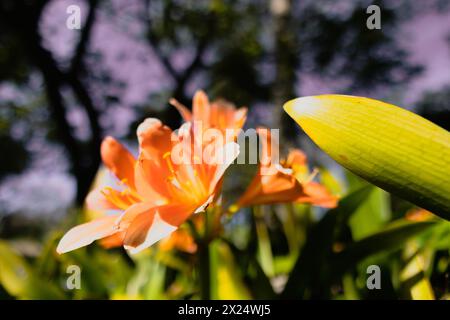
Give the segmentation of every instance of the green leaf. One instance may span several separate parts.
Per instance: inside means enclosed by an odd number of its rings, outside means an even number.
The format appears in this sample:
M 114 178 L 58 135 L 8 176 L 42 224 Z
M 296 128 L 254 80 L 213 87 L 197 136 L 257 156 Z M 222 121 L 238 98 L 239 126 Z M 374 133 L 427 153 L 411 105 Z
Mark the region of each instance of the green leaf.
M 228 245 L 234 257 L 234 260 L 238 263 L 233 267 L 242 270 L 246 270 L 243 275 L 244 284 L 249 291 L 252 299 L 274 299 L 276 295 L 269 278 L 264 271 L 259 263 L 255 254 L 249 252 L 248 248 L 243 250 L 240 249 L 230 242 L 226 240 L 222 240 Z
M 370 235 L 380 230 L 387 222 L 391 216 L 389 198 L 389 194 L 378 188 L 373 188 L 373 189 L 369 197 L 356 211 L 349 220 L 349 227 L 350 225 L 353 240 L 357 241 L 362 238 Z
M 242 300 L 251 299 L 250 292 L 243 282 L 243 278 L 236 266 L 235 259 L 231 250 L 226 242 L 217 239 L 210 244 L 211 278 L 211 299 L 235 299 Z
M 371 193 L 373 187 L 367 186 L 352 193 L 341 200 L 338 207 L 328 211 L 324 217 L 315 225 L 309 233 L 305 244 L 291 273 L 282 295 L 283 298 L 308 298 L 316 296 L 323 296 L 324 292 L 318 292 L 328 283 L 330 272 L 330 267 L 329 260 L 332 255 L 332 248 L 337 230 L 342 230 L 354 212 L 367 200 Z
M 431 211 L 450 221 L 450 133 L 444 129 L 417 115 L 404 109 L 379 101 L 367 98 L 338 95 L 322 95 L 294 99 L 283 105 L 286 112 L 296 121 L 315 143 L 339 163 L 357 175 L 382 188 Z
M 320 181 L 331 193 L 335 195 L 339 195 L 339 196 L 343 194 L 343 186 L 341 183 L 328 168 L 324 167 L 319 167 L 320 173 Z
M 264 220 L 263 214 L 261 206 L 254 206 L 254 211 L 256 232 L 258 241 L 258 249 L 257 254 L 259 262 L 266 275 L 270 277 L 274 276 L 274 264 L 272 251 L 270 239 L 268 230 Z
M 376 254 L 392 251 L 403 247 L 406 241 L 418 235 L 428 229 L 437 225 L 436 221 L 416 222 L 412 222 L 405 220 L 401 220 L 392 223 L 382 231 L 362 239 L 349 245 L 346 249 L 334 255 L 332 262 L 333 274 L 337 276 L 348 270 L 350 268 L 366 258 Z
M 51 278 L 47 281 L 38 274 L 32 268 L 24 259 L 11 248 L 7 242 L 0 241 L 0 284 L 10 295 L 20 299 L 62 299 L 64 296 L 61 290 L 51 282 Z
M 30 272 L 30 268 L 24 259 L 17 254 L 10 248 L 6 242 L 0 242 L 0 282 L 9 294 L 13 296 L 19 296 L 23 295 L 26 288 L 26 284 L 29 279 Z
M 126 295 L 132 298 L 155 299 L 164 299 L 164 286 L 166 271 L 166 267 L 158 261 L 154 259 L 151 251 L 147 250 L 134 257 L 136 264 L 135 273 L 128 283 L 127 286 Z

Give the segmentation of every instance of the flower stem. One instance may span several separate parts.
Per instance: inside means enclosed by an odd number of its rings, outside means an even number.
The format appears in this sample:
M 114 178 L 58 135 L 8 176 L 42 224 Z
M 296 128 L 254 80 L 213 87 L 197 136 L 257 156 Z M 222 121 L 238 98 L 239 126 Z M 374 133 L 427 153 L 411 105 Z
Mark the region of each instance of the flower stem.
M 198 247 L 199 267 L 199 275 L 200 295 L 201 300 L 211 300 L 210 283 L 210 265 L 209 242 L 201 242 Z
M 198 249 L 198 266 L 199 276 L 200 298 L 203 300 L 211 300 L 211 265 L 209 245 L 211 241 L 210 236 L 211 227 L 210 225 L 213 220 L 214 210 L 208 209 L 204 214 L 203 232 L 199 234 Z

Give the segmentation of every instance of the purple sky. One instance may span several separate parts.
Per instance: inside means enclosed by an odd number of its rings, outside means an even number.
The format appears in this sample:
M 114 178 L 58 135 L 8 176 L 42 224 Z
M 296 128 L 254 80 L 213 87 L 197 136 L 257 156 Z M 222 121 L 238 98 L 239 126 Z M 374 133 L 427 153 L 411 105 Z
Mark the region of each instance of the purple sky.
M 130 106 L 145 104 L 148 100 L 149 94 L 158 92 L 162 89 L 170 90 L 173 83 L 170 77 L 161 66 L 150 47 L 141 41 L 144 30 L 141 23 L 132 21 L 133 15 L 142 10 L 140 1 L 130 0 L 126 3 L 117 1 L 111 1 L 120 11 L 120 15 L 112 17 L 101 10 L 95 26 L 92 41 L 91 50 L 101 53 L 104 58 L 103 62 L 105 69 L 112 69 L 115 78 L 126 83 L 126 90 L 122 93 L 123 104 L 119 111 L 127 119 L 131 120 L 132 114 L 126 113 Z M 438 89 L 450 82 L 450 47 L 448 38 L 450 33 L 450 10 L 442 13 L 425 11 L 425 13 L 416 15 L 411 21 L 407 21 L 399 28 L 397 36 L 399 42 L 409 53 L 409 61 L 425 66 L 425 71 L 411 82 L 407 94 L 399 99 L 406 104 L 413 104 L 425 91 Z M 69 4 L 79 4 L 84 15 L 86 14 L 86 8 L 83 1 L 65 0 L 58 0 L 49 5 L 41 28 L 47 45 L 62 63 L 71 57 L 73 46 L 78 36 L 78 31 L 69 30 L 65 27 L 66 9 Z M 297 94 L 306 95 L 340 91 L 345 82 L 325 78 L 318 74 L 302 74 L 301 88 Z M 173 62 L 178 66 L 182 66 L 190 52 L 179 52 L 173 56 Z M 116 128 L 121 131 L 125 128 Z
M 134 113 L 131 106 L 148 104 L 148 98 L 150 94 L 172 89 L 173 81 L 161 66 L 149 46 L 141 40 L 144 31 L 141 24 L 132 20 L 133 14 L 142 10 L 139 1 L 130 0 L 126 1 L 110 1 L 116 7 L 120 2 L 120 15 L 112 17 L 104 12 L 99 12 L 93 34 L 90 50 L 103 55 L 102 66 L 113 71 L 115 79 L 125 83 L 127 88 L 121 93 L 122 105 L 107 110 L 109 114 L 101 121 L 108 124 L 108 133 L 121 137 L 127 132 L 130 122 L 134 120 Z M 426 90 L 436 90 L 450 83 L 450 11 L 442 13 L 429 11 L 418 15 L 411 21 L 407 21 L 398 29 L 397 39 L 409 53 L 410 61 L 425 66 L 424 72 L 412 81 L 399 98 L 397 88 L 383 92 L 384 96 L 394 95 L 403 107 L 410 107 Z M 83 0 L 57 0 L 47 7 L 41 29 L 45 42 L 45 46 L 51 50 L 61 65 L 66 65 L 70 58 L 79 35 L 79 31 L 66 29 L 67 5 L 78 4 L 81 8 L 84 17 L 86 13 L 86 7 Z M 319 74 L 302 74 L 301 86 L 298 95 L 310 95 L 322 93 L 339 92 L 343 84 L 341 80 L 326 79 Z M 73 181 L 68 179 L 63 169 L 52 173 L 55 184 L 61 181 L 69 181 L 66 189 L 70 197 L 58 197 L 68 206 L 73 196 Z M 83 124 L 86 120 L 84 114 L 75 109 L 68 114 L 70 120 L 79 131 L 79 135 L 83 137 Z M 0 101 L 16 97 L 19 90 L 7 84 L 0 84 Z M 19 183 L 29 181 L 37 181 L 37 173 L 28 171 L 24 175 L 29 175 L 31 180 L 20 176 L 12 178 L 14 190 L 22 190 Z M 188 60 L 190 52 L 181 51 L 173 56 L 173 61 L 179 69 Z M 24 192 L 22 202 L 27 203 L 35 203 L 33 196 Z M 0 186 L 0 205 L 7 206 L 4 202 L 5 188 Z M 46 205 L 55 199 L 54 194 L 46 193 L 49 199 L 41 201 Z M 189 90 L 193 90 L 198 85 L 198 81 L 189 85 Z M 31 94 L 22 98 L 23 100 L 34 99 Z M 53 151 L 56 155 L 60 154 L 60 150 L 54 147 Z M 259 110 L 258 114 L 265 115 L 264 110 Z M 61 209 L 59 203 L 56 208 Z
M 450 84 L 450 11 L 442 13 L 435 12 L 417 16 L 414 20 L 405 24 L 401 31 L 404 36 L 401 41 L 410 53 L 410 62 L 418 63 L 425 66 L 423 74 L 409 84 L 408 96 L 405 97 L 405 102 L 412 102 L 420 98 L 424 91 L 431 90 L 435 90 Z
M 429 12 L 415 16 L 413 20 L 404 23 L 398 31 L 397 38 L 399 42 L 408 52 L 410 62 L 424 66 L 424 72 L 412 80 L 408 85 L 408 89 L 400 99 L 404 107 L 409 107 L 422 96 L 423 93 L 429 90 L 437 90 L 450 83 L 450 10 L 442 13 L 436 12 Z M 311 95 L 323 93 L 340 91 L 341 86 L 346 84 L 341 81 L 325 79 L 319 74 L 309 74 L 307 77 L 303 76 L 301 84 L 301 95 Z

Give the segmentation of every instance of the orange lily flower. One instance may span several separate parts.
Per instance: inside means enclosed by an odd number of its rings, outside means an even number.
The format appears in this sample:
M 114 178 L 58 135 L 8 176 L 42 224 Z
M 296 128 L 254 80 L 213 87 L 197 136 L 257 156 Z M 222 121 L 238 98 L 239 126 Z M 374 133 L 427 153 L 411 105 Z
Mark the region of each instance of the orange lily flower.
M 100 207 L 104 209 L 117 209 L 122 212 L 118 215 L 106 215 L 87 223 L 75 227 L 65 234 L 58 245 L 57 252 L 64 253 L 87 245 L 102 238 L 102 245 L 109 247 L 122 245 L 132 253 L 139 252 L 172 233 L 187 219 L 193 214 L 203 211 L 213 200 L 224 172 L 239 154 L 239 146 L 233 142 L 219 145 L 213 141 L 206 145 L 210 152 L 210 159 L 199 163 L 195 158 L 196 154 L 190 151 L 195 141 L 191 124 L 186 122 L 176 134 L 156 119 L 147 119 L 137 129 L 140 151 L 138 161 L 119 143 L 109 136 L 104 141 L 101 148 L 102 160 L 107 167 L 123 184 L 124 190 L 108 188 L 91 193 L 87 199 L 89 207 Z M 178 154 L 181 149 L 183 162 L 172 155 L 173 151 Z
M 224 134 L 226 130 L 234 130 L 233 138 L 235 138 L 246 121 L 247 112 L 247 108 L 243 107 L 236 109 L 235 105 L 224 100 L 217 100 L 210 103 L 208 97 L 204 91 L 198 90 L 195 94 L 193 100 L 192 112 L 187 108 L 176 100 L 171 98 L 170 102 L 180 113 L 184 121 L 193 123 L 200 122 L 204 130 L 211 128 L 218 129 Z
M 190 253 L 195 253 L 197 250 L 197 245 L 192 237 L 186 229 L 180 228 L 174 232 L 168 237 L 160 241 L 159 245 L 159 249 L 163 251 L 169 251 L 175 249 L 185 252 Z
M 287 159 L 274 164 L 272 160 L 276 157 L 274 153 L 278 150 L 277 146 L 272 146 L 272 141 L 269 129 L 258 128 L 257 131 L 260 137 L 262 149 L 262 156 L 257 173 L 248 186 L 246 191 L 240 198 L 237 203 L 237 208 L 246 206 L 289 202 L 306 203 L 331 208 L 337 205 L 337 197 L 329 193 L 327 189 L 319 183 L 312 181 L 315 173 L 310 174 L 307 165 L 307 159 L 305 154 L 301 151 L 297 149 L 290 151 Z
M 429 211 L 422 208 L 414 208 L 409 210 L 408 210 L 405 215 L 405 217 L 407 220 L 419 222 L 421 221 L 425 221 L 429 220 L 433 218 L 433 214 Z

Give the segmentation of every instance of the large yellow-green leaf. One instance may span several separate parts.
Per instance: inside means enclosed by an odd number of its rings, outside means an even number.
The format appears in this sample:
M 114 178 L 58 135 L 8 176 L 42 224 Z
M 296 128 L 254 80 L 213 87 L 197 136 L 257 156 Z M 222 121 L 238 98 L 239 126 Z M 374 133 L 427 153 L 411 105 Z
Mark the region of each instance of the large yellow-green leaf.
M 25 259 L 12 249 L 6 241 L 0 241 L 0 284 L 10 295 L 20 299 L 60 299 L 64 298 L 62 291 L 49 279 L 45 279 L 35 272 Z
M 398 195 L 445 218 L 450 221 L 450 133 L 444 129 L 413 113 L 401 108 L 379 101 L 367 98 L 338 95 L 322 95 L 294 99 L 284 105 L 285 111 L 295 120 L 317 145 L 343 166 L 381 188 Z

